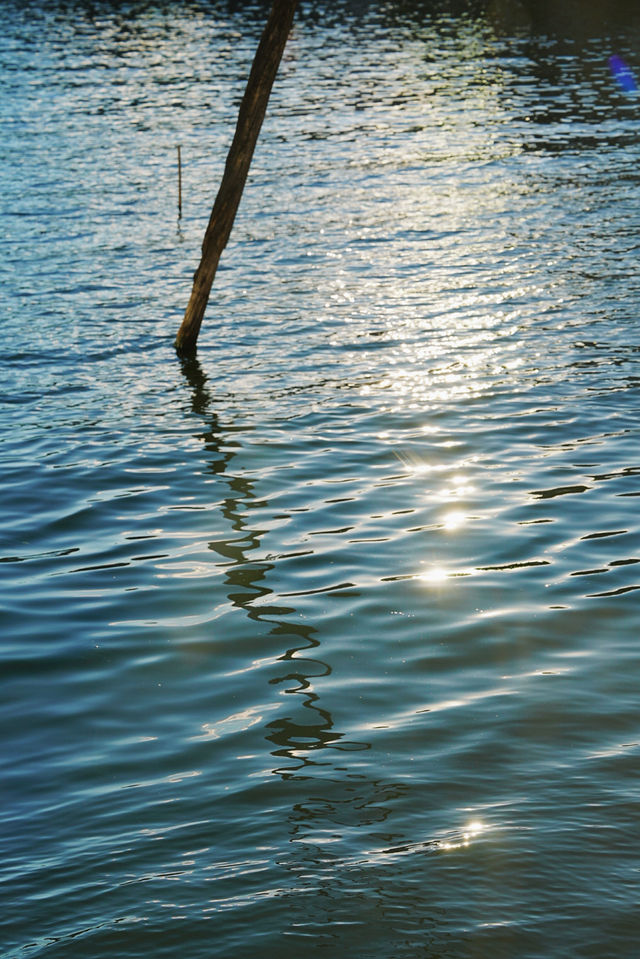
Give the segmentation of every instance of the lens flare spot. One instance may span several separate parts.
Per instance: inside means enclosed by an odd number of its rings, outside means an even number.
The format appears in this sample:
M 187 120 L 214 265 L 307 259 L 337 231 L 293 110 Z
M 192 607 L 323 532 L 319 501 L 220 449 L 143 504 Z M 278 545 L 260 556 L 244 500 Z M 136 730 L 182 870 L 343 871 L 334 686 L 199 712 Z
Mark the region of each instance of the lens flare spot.
M 612 76 L 615 78 L 622 90 L 628 93 L 634 93 L 638 91 L 638 85 L 635 76 L 629 67 L 621 57 L 614 55 L 609 58 L 609 64 Z

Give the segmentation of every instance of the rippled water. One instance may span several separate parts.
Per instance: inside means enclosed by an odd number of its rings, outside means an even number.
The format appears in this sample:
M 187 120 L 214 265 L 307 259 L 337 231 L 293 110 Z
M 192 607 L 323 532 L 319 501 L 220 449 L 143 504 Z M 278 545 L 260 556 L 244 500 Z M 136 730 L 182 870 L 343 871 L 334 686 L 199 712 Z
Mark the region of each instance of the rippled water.
M 640 345 L 638 260 L 640 217 L 640 101 L 608 69 L 613 54 L 640 74 L 640 20 L 630 4 L 528 13 L 526 3 L 454 10 L 422 3 L 304 3 L 285 56 L 236 226 L 219 271 L 195 361 L 179 363 L 172 349 L 265 8 L 233 4 L 1 4 L 0 8 L 2 200 L 1 607 L 2 956 L 7 957 L 376 957 L 636 957 L 640 821 L 638 685 L 640 618 Z M 182 145 L 184 216 L 177 222 L 176 144 Z

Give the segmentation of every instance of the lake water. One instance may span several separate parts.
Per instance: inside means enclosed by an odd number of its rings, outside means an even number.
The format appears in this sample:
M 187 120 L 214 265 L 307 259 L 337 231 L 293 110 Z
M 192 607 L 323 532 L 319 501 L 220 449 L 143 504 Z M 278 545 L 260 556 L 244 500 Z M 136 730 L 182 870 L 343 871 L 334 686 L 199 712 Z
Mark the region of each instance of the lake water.
M 640 280 L 640 98 L 609 64 L 614 54 L 640 77 L 640 18 L 633 5 L 524 6 L 365 2 L 303 3 L 285 55 L 235 228 L 214 286 L 195 361 L 179 362 L 172 348 L 266 8 L 232 3 L 25 3 L 0 4 L 2 258 L 0 787 L 2 794 L 0 942 L 4 959 L 348 957 L 352 959 L 622 959 L 638 956 L 640 863 Z M 177 144 L 183 158 L 183 217 L 177 218 Z

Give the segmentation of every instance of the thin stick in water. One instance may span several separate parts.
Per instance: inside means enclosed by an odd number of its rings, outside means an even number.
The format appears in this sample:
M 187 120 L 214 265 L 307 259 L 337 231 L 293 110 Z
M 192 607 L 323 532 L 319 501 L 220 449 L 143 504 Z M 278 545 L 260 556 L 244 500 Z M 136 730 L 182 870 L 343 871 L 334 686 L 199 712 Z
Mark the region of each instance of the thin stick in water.
M 181 152 L 181 146 L 177 145 L 178 173 L 178 218 L 181 219 L 182 213 L 182 175 Z

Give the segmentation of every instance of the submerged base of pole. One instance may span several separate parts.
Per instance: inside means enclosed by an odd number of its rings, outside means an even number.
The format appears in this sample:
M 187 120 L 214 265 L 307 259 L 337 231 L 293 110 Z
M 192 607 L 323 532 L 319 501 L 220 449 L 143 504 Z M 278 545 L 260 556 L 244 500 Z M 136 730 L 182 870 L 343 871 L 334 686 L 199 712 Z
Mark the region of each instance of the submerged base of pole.
M 196 352 L 198 336 L 208 301 L 219 258 L 219 254 L 212 263 L 205 262 L 205 254 L 195 275 L 191 294 L 184 317 L 178 332 L 174 345 L 177 352 L 180 356 L 192 355 Z

